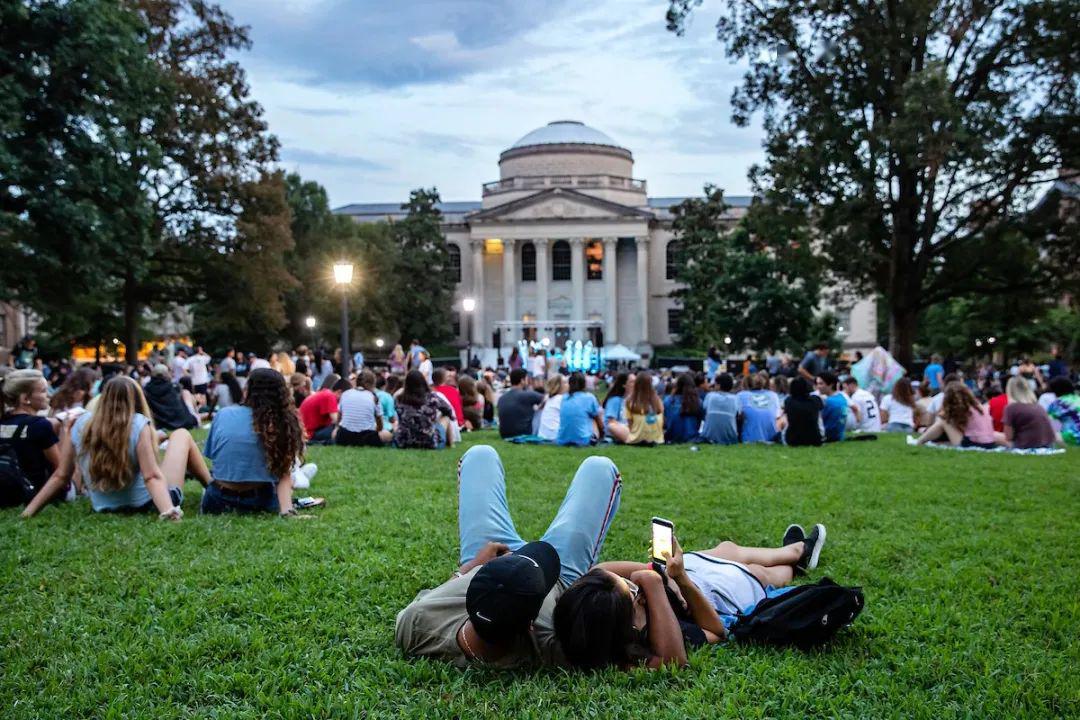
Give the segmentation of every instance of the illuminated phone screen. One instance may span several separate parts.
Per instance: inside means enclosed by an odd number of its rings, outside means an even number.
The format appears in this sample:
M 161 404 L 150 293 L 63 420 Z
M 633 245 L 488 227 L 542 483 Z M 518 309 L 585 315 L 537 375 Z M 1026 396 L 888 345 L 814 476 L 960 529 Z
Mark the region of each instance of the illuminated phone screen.
M 652 525 L 652 555 L 655 562 L 666 563 L 663 553 L 672 554 L 673 550 L 673 525 L 667 521 L 662 521 L 658 519 L 654 519 Z

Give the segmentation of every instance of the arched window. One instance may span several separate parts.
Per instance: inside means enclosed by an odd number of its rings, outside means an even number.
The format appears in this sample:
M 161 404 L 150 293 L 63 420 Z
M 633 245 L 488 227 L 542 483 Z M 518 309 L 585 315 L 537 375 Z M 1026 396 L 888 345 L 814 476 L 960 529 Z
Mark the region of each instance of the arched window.
M 666 248 L 666 274 L 665 276 L 667 280 L 676 280 L 678 276 L 678 272 L 683 263 L 682 243 L 678 241 L 670 241 Z
M 459 246 L 454 243 L 448 243 L 449 259 L 449 273 L 456 283 L 461 283 L 461 251 Z
M 533 243 L 529 242 L 523 245 L 521 251 L 521 279 L 523 282 L 532 281 L 536 281 L 536 248 Z
M 572 279 L 572 257 L 570 245 L 566 240 L 558 240 L 552 246 L 552 281 L 558 281 L 565 280 L 567 281 Z

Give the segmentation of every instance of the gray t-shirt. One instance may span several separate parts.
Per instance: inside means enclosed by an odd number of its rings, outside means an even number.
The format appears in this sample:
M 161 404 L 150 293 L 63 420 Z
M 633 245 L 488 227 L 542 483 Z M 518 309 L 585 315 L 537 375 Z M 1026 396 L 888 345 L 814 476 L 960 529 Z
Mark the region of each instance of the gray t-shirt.
M 725 445 L 737 444 L 739 440 L 736 418 L 738 413 L 739 405 L 737 396 L 731 393 L 723 392 L 711 392 L 706 395 L 704 403 L 705 419 L 700 432 L 703 438 L 709 443 Z
M 498 401 L 498 418 L 501 437 L 506 438 L 532 434 L 534 409 L 544 400 L 544 396 L 537 392 L 530 390 L 523 390 L 514 388 L 505 393 Z
M 466 592 L 479 567 L 460 577 L 456 577 L 435 588 L 421 591 L 408 606 L 398 613 L 395 626 L 395 643 L 406 656 L 431 658 L 449 662 L 458 667 L 466 667 L 471 663 L 457 641 L 458 631 L 468 618 L 466 607 Z M 529 634 L 521 636 L 509 653 L 496 661 L 482 663 L 487 666 L 503 669 L 542 665 L 565 665 L 564 659 L 554 634 L 553 615 L 556 602 L 567 586 L 560 580 L 547 596 Z
M 377 429 L 376 418 L 382 416 L 381 406 L 373 391 L 353 388 L 344 392 L 340 399 L 341 427 L 351 432 L 358 433 L 366 431 L 373 431 Z

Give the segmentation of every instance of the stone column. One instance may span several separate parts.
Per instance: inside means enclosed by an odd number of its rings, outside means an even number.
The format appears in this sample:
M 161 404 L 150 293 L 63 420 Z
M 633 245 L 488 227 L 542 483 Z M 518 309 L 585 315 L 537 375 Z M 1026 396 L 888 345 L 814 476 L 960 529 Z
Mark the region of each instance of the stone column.
M 637 254 L 637 289 L 640 318 L 640 343 L 648 343 L 648 324 L 649 294 L 648 290 L 649 260 L 648 245 L 650 239 L 646 236 L 635 237 Z
M 584 287 L 586 272 L 584 249 L 585 239 L 581 237 L 573 237 L 569 240 L 572 253 L 571 258 L 572 278 L 572 314 L 571 319 L 576 322 L 583 321 L 585 312 L 584 299 Z M 581 339 L 581 329 L 578 325 L 570 335 L 575 339 Z
M 484 290 L 484 273 L 483 268 L 485 243 L 483 239 L 472 239 L 471 244 L 473 265 L 472 278 L 472 296 L 476 302 L 476 307 L 472 315 L 471 323 L 472 329 L 472 345 L 484 347 L 484 325 L 483 321 L 485 309 Z M 462 318 L 467 321 L 467 317 Z
M 550 240 L 546 238 L 533 239 L 536 252 L 536 301 L 537 305 L 536 312 L 537 322 L 539 327 L 538 331 L 542 337 L 543 331 L 542 326 L 548 319 L 548 289 L 551 281 L 548 261 Z
M 603 242 L 603 277 L 606 302 L 605 315 L 604 340 L 605 344 L 615 344 L 617 340 L 617 281 L 616 277 L 617 257 L 617 237 L 604 237 Z
M 515 256 L 515 239 L 503 239 L 503 284 L 504 306 L 504 321 L 518 321 L 516 302 L 517 288 L 516 284 L 517 280 Z M 517 337 L 507 330 L 503 339 L 504 343 Z

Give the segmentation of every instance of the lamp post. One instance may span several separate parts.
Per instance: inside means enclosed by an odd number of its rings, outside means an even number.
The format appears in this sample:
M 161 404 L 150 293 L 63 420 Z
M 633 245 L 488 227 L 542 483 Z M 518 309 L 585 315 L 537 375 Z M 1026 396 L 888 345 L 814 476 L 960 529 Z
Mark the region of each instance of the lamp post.
M 317 323 L 317 319 L 313 316 L 307 316 L 304 321 L 304 323 L 309 332 L 309 337 L 313 350 L 317 349 L 317 345 L 315 335 L 315 330 Z
M 350 372 L 351 353 L 349 344 L 348 325 L 348 286 L 352 283 L 353 271 L 353 264 L 346 261 L 339 261 L 334 264 L 333 269 L 335 283 L 342 289 L 341 335 L 342 361 L 342 377 L 348 379 Z
M 462 302 L 462 308 L 467 317 L 467 324 L 466 328 L 467 336 L 467 353 L 464 371 L 468 373 L 468 368 L 471 367 L 471 361 L 472 357 L 471 352 L 472 314 L 476 307 L 476 300 L 471 297 L 465 297 Z

